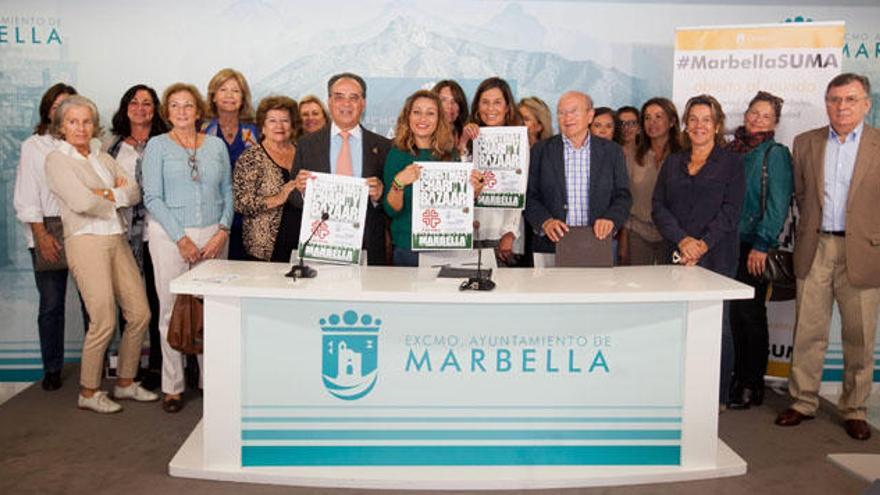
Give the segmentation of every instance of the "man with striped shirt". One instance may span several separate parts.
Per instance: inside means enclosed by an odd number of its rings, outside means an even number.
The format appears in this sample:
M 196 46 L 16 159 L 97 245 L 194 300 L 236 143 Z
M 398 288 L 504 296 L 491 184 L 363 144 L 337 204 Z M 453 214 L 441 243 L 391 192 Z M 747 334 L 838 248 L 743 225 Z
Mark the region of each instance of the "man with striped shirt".
M 596 237 L 601 240 L 613 235 L 627 220 L 632 200 L 630 195 L 623 151 L 616 143 L 590 135 L 589 129 L 594 113 L 591 97 L 583 93 L 572 91 L 564 94 L 558 102 L 557 115 L 561 133 L 535 145 L 532 151 L 527 198 L 524 216 L 536 234 L 534 245 L 536 252 L 555 253 L 555 245 L 573 226 L 591 226 Z

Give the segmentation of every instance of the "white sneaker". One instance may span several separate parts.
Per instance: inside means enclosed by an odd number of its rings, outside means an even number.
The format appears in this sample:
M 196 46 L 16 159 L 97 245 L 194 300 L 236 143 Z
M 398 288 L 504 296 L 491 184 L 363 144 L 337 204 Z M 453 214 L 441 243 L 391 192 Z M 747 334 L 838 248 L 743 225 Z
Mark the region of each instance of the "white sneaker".
M 159 395 L 147 390 L 141 386 L 139 382 L 133 382 L 130 386 L 124 387 L 115 386 L 114 388 L 113 395 L 115 399 L 131 399 L 140 402 L 151 402 L 159 399 Z
M 122 410 L 122 406 L 111 400 L 105 391 L 96 391 L 92 397 L 87 398 L 78 393 L 78 407 L 82 409 L 89 409 L 96 412 L 104 414 L 115 413 Z

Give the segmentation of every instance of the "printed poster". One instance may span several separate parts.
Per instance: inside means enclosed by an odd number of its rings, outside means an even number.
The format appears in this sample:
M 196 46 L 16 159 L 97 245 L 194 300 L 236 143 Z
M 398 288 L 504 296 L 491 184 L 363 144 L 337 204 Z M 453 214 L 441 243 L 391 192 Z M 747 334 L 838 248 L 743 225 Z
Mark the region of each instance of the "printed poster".
M 476 207 L 492 208 L 524 209 L 526 191 L 528 183 L 529 147 L 527 128 L 523 126 L 512 126 L 510 127 L 481 127 L 479 135 L 473 145 L 473 163 L 475 168 L 483 172 L 485 180 L 483 189 L 477 200 Z
M 314 173 L 310 176 L 306 191 L 299 240 L 298 252 L 303 258 L 332 263 L 359 264 L 367 209 L 369 188 L 365 179 L 324 173 Z M 311 240 L 304 252 L 304 245 L 311 235 Z M 322 224 L 322 216 L 327 213 L 327 218 Z
M 422 167 L 420 179 L 413 184 L 412 227 L 412 250 L 472 250 L 473 232 L 473 193 L 470 183 L 471 164 L 456 162 L 415 162 Z

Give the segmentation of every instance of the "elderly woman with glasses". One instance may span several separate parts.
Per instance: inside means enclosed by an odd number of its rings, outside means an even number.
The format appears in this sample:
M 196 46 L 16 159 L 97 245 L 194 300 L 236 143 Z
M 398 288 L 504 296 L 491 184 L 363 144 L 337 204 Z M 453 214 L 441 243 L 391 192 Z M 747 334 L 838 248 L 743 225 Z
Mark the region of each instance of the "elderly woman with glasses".
M 231 173 L 226 145 L 218 137 L 197 133 L 196 123 L 205 113 L 206 106 L 198 90 L 192 84 L 176 83 L 165 89 L 161 106 L 162 115 L 171 125 L 170 132 L 152 138 L 147 144 L 143 161 L 143 186 L 146 206 L 151 216 L 148 229 L 157 292 L 160 306 L 159 329 L 162 339 L 162 373 L 163 409 L 169 413 L 178 412 L 183 406 L 181 397 L 184 387 L 183 359 L 181 354 L 168 345 L 167 336 L 174 299 L 169 287 L 170 281 L 203 260 L 226 257 L 233 212 Z

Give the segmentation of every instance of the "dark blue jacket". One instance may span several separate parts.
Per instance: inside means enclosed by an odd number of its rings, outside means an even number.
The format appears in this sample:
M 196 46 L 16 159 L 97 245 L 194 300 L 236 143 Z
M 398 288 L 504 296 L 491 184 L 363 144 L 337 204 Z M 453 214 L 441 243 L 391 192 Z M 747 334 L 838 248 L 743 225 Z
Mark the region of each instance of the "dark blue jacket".
M 527 198 L 524 216 L 535 233 L 534 252 L 555 252 L 555 246 L 543 233 L 542 224 L 551 217 L 565 221 L 568 205 L 564 158 L 564 143 L 561 135 L 556 135 L 534 146 L 531 153 Z M 591 226 L 598 219 L 613 220 L 616 230 L 623 226 L 628 218 L 632 200 L 628 184 L 628 177 L 622 148 L 614 142 L 591 136 L 590 153 L 590 167 L 588 221 Z
M 729 276 L 735 276 L 739 247 L 738 226 L 745 188 L 745 179 L 742 155 L 715 146 L 702 169 L 694 176 L 689 175 L 687 167 L 690 160 L 690 150 L 683 151 L 670 155 L 662 165 L 654 191 L 652 205 L 652 217 L 659 231 L 666 241 L 677 247 L 678 243 L 686 236 L 705 241 L 709 250 L 699 261 L 699 266 Z

